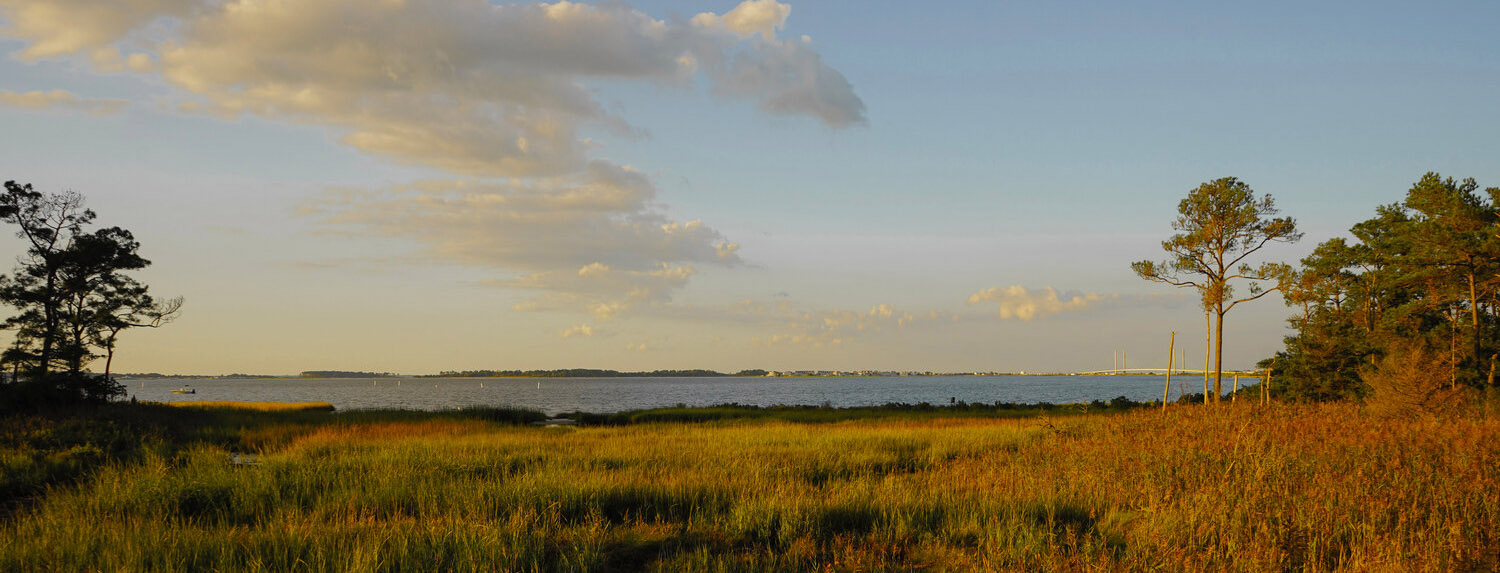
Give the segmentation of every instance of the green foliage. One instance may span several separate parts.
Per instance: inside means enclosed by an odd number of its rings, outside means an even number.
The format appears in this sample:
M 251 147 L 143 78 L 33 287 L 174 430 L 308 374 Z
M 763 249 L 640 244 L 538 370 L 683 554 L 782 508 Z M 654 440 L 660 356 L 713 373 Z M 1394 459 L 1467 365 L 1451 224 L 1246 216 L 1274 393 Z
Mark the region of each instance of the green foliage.
M 1500 215 L 1495 201 L 1500 189 L 1490 188 L 1482 197 L 1474 180 L 1457 181 L 1429 172 L 1410 188 L 1404 202 L 1378 207 L 1375 216 L 1352 227 L 1355 243 L 1339 237 L 1320 244 L 1288 281 L 1286 303 L 1301 311 L 1289 321 L 1296 331 L 1274 361 L 1276 383 L 1289 398 L 1310 400 L 1369 397 L 1376 377 L 1381 391 L 1395 399 L 1405 394 L 1426 392 L 1426 374 L 1441 377 L 1450 386 L 1492 386 L 1496 351 L 1497 291 L 1500 286 Z
M 1201 184 L 1179 203 L 1178 215 L 1171 227 L 1180 232 L 1161 244 L 1170 257 L 1164 262 L 1145 260 L 1132 263 L 1132 269 L 1141 278 L 1182 288 L 1195 288 L 1200 295 L 1202 307 L 1218 320 L 1214 338 L 1214 399 L 1221 397 L 1223 333 L 1224 315 L 1241 303 L 1252 301 L 1282 288 L 1290 270 L 1285 264 L 1267 262 L 1253 268 L 1247 261 L 1272 242 L 1297 242 L 1302 236 L 1291 217 L 1274 217 L 1279 213 L 1271 196 L 1258 197 L 1248 185 L 1230 176 Z M 1235 282 L 1248 281 L 1247 296 L 1235 299 Z M 1260 281 L 1272 281 L 1272 287 L 1263 286 Z

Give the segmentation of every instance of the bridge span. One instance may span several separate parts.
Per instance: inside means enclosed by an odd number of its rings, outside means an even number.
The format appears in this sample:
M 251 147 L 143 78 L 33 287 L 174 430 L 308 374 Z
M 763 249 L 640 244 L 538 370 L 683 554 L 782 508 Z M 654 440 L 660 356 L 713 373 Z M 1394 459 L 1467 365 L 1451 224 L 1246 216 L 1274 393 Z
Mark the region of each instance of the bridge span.
M 1153 374 L 1164 375 L 1168 372 L 1166 368 L 1120 368 L 1103 370 L 1069 373 L 1064 375 L 1081 376 L 1085 375 L 1092 376 L 1125 375 L 1134 373 L 1139 374 Z M 1264 375 L 1264 371 L 1238 371 L 1224 370 L 1222 374 L 1230 376 L 1238 375 L 1242 377 L 1249 377 L 1258 378 Z M 1210 374 L 1214 371 L 1207 371 L 1200 369 L 1171 368 L 1171 374 L 1175 375 L 1182 374 Z

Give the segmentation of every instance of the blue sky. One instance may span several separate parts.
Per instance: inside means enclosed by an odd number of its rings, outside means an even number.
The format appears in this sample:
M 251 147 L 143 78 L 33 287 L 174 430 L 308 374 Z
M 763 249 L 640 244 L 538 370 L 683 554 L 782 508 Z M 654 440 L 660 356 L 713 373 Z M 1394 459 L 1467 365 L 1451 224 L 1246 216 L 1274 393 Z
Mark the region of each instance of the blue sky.
M 1268 256 L 1292 261 L 1393 201 L 1425 171 L 1500 183 L 1493 136 L 1500 123 L 1500 51 L 1489 28 L 1500 16 L 1494 3 L 948 3 L 811 3 L 645 2 L 530 13 L 447 19 L 476 1 L 413 3 L 403 11 L 353 0 L 319 0 L 291 5 L 243 1 L 238 12 L 196 0 L 107 4 L 58 0 L 0 0 L 0 52 L 0 177 L 84 192 L 105 221 L 135 230 L 155 265 L 143 275 L 158 293 L 187 296 L 184 318 L 166 329 L 128 334 L 116 363 L 127 372 L 278 372 L 338 368 L 424 372 L 452 368 L 887 368 L 937 370 L 1072 370 L 1105 367 L 1118 348 L 1154 366 L 1170 330 L 1201 341 L 1202 319 L 1190 298 L 1133 277 L 1129 261 L 1158 257 L 1177 201 L 1203 180 L 1236 175 L 1298 219 L 1308 238 Z M 1227 322 L 1226 366 L 1247 366 L 1277 348 L 1288 311 L 1274 299 L 1236 309 Z M 591 100 L 597 108 L 466 116 L 469 104 L 502 109 L 533 89 L 556 101 Z M 322 37 L 366 48 L 360 57 L 285 48 Z M 471 73 L 456 80 L 420 66 L 431 53 L 453 54 Z M 576 149 L 547 156 L 533 147 L 551 132 L 528 123 L 545 117 L 574 131 L 544 141 Z M 513 140 L 522 132 L 530 168 L 488 161 Z M 560 43 L 550 49 L 496 40 L 546 28 Z M 712 71 L 713 59 L 738 54 L 761 66 Z M 605 225 L 628 220 L 640 225 L 585 240 Z M 35 19 L 48 8 L 70 16 L 61 26 Z M 560 197 L 599 192 L 582 211 Z M 642 35 L 601 49 L 620 30 Z M 377 29 L 395 30 L 401 42 L 380 42 Z M 391 85 L 368 69 L 388 66 Z M 1041 309 L 1025 318 L 1002 309 Z M 456 200 L 482 207 L 445 210 Z

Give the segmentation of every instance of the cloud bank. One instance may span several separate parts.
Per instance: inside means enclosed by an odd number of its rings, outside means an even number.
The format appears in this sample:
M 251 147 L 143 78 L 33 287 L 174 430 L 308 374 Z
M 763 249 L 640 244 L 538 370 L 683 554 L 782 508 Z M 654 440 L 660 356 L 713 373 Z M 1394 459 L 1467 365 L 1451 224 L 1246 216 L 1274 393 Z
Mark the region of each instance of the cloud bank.
M 346 145 L 405 164 L 435 168 L 453 177 L 376 189 L 336 189 L 309 204 L 307 211 L 330 229 L 350 234 L 408 239 L 428 258 L 502 272 L 490 285 L 540 293 L 516 308 L 580 310 L 606 321 L 645 304 L 665 304 L 701 267 L 739 265 L 738 246 L 701 221 L 669 221 L 648 176 L 597 157 L 599 143 L 583 134 L 595 130 L 629 139 L 644 132 L 601 104 L 600 90 L 621 81 L 689 91 L 702 82 L 716 96 L 749 101 L 765 113 L 808 117 L 837 129 L 866 123 L 864 105 L 842 73 L 823 63 L 808 37 L 780 38 L 792 7 L 772 0 L 749 0 L 722 14 L 702 13 L 687 19 L 659 20 L 620 2 L 493 4 L 485 0 L 0 0 L 0 34 L 24 42 L 16 57 L 33 63 L 56 58 L 80 61 L 96 73 L 158 76 L 176 91 L 168 100 L 178 111 L 231 118 L 245 115 L 330 129 Z M 80 98 L 65 92 L 0 93 L 0 104 L 116 111 L 124 102 Z M 570 336 L 588 336 L 575 326 Z
M 521 310 L 584 310 L 605 321 L 643 303 L 664 303 L 696 273 L 694 264 L 726 267 L 742 264 L 737 245 L 699 221 L 680 222 L 666 218 L 653 200 L 657 192 L 649 177 L 629 168 L 597 160 L 578 175 L 518 180 L 432 181 L 375 190 L 335 189 L 305 206 L 305 213 L 318 219 L 329 228 L 360 235 L 413 239 L 425 256 L 450 263 L 518 274 L 489 281 L 492 286 L 538 291 L 543 294 L 516 306 Z
M 835 347 L 865 336 L 952 323 L 1003 320 L 1033 321 L 1067 313 L 1078 313 L 1096 309 L 1108 303 L 1121 301 L 1126 298 L 1116 294 L 1085 293 L 1062 296 L 1053 286 L 1034 289 L 1015 286 L 984 289 L 968 297 L 967 305 L 998 304 L 998 312 L 957 312 L 946 310 L 903 310 L 892 304 L 875 304 L 867 311 L 841 310 L 801 310 L 788 301 L 768 302 L 741 300 L 718 314 L 721 320 L 771 327 L 781 332 L 753 340 L 761 346 L 791 345 L 818 348 Z M 716 315 L 711 309 L 698 309 L 696 313 L 699 317 Z
M 696 76 L 705 77 L 715 94 L 749 100 L 768 113 L 811 116 L 836 129 L 865 123 L 864 106 L 842 74 L 823 63 L 806 37 L 786 40 L 776 37 L 791 9 L 773 0 L 751 0 L 722 15 L 704 13 L 684 22 L 659 21 L 622 3 L 491 4 L 483 0 L 386 1 L 350 0 L 113 0 L 0 0 L 0 13 L 9 23 L 0 33 L 27 42 L 17 56 L 28 61 L 80 55 L 101 72 L 155 72 L 190 96 L 179 106 L 184 110 L 230 116 L 245 114 L 334 128 L 349 146 L 400 161 L 468 175 L 519 177 L 569 174 L 586 166 L 592 142 L 579 134 L 584 126 L 600 126 L 627 137 L 638 130 L 600 104 L 594 83 L 625 80 L 688 89 Z
M 116 99 L 81 97 L 64 90 L 18 92 L 7 90 L 0 90 L 0 105 L 29 109 L 61 109 L 83 111 L 98 115 L 114 114 L 123 111 L 128 105 L 128 101 Z

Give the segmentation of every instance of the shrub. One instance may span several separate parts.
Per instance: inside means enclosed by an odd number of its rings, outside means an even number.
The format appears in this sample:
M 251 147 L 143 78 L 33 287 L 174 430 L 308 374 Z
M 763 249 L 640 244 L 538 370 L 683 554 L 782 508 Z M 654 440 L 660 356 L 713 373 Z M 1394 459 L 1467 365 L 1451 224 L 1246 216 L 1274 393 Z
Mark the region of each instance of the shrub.
M 1375 410 L 1389 413 L 1432 413 L 1450 410 L 1466 401 L 1471 389 L 1456 382 L 1454 378 L 1454 362 L 1449 353 L 1434 349 L 1430 343 L 1418 340 L 1393 343 L 1384 357 L 1375 364 L 1362 370 L 1361 377 L 1372 391 L 1367 403 Z

